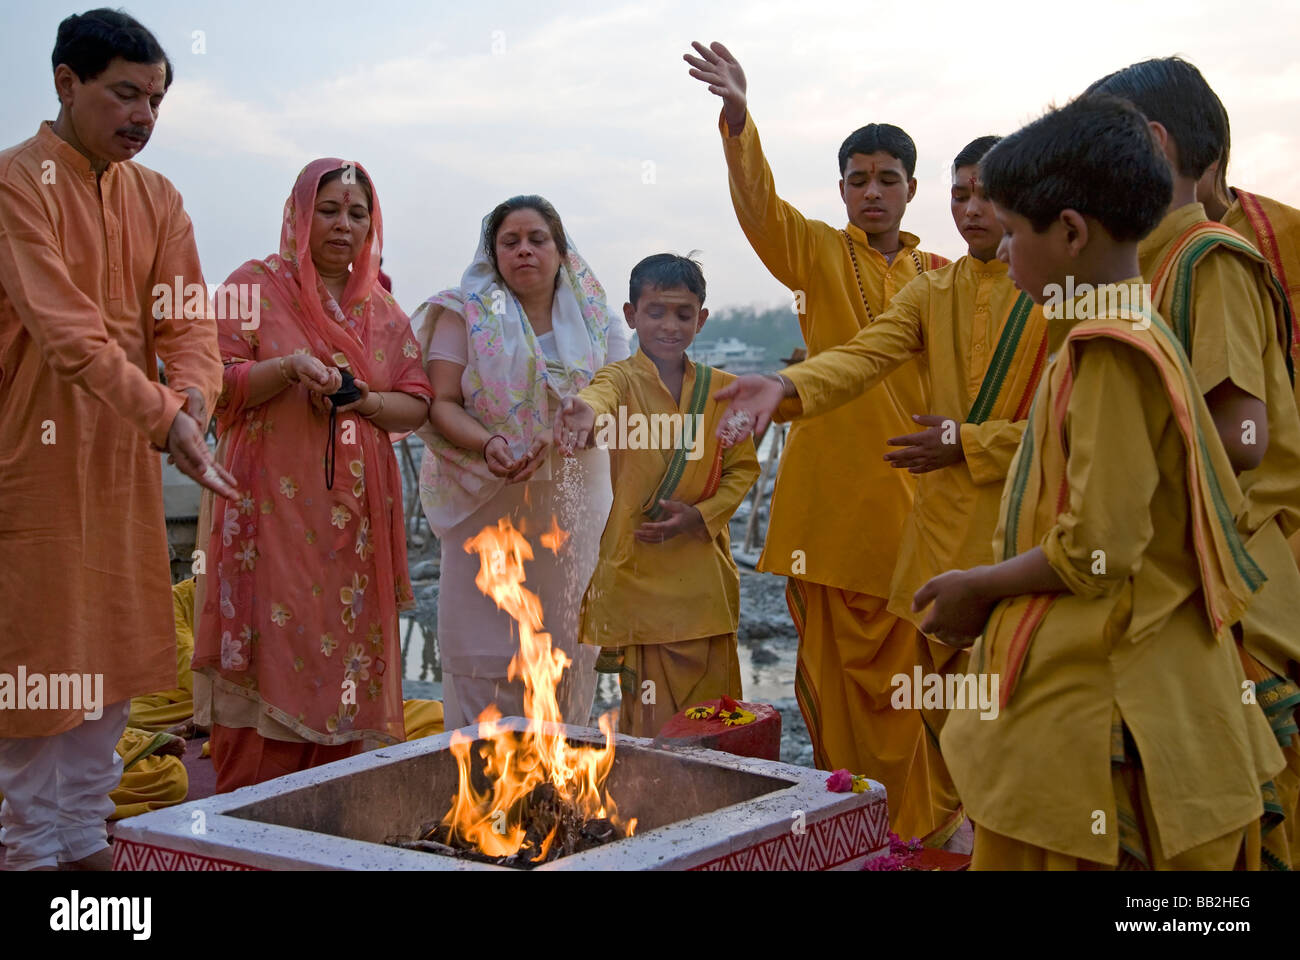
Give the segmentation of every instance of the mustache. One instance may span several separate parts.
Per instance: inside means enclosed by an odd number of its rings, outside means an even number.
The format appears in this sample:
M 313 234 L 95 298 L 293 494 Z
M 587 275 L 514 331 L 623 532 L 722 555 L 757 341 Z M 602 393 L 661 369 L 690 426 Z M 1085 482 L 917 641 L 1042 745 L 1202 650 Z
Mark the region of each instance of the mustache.
M 151 133 L 149 128 L 138 126 L 127 126 L 129 127 L 120 128 L 115 132 L 120 135 L 146 140 L 150 139 Z

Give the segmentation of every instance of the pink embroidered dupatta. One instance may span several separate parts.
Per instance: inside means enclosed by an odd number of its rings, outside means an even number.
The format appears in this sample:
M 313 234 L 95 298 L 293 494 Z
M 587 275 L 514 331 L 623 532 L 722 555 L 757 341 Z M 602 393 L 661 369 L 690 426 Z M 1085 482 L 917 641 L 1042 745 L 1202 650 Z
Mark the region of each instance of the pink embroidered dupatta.
M 405 553 L 400 474 L 389 435 L 355 412 L 338 416 L 334 488 L 326 489 L 324 463 L 329 418 L 312 409 L 304 386 L 293 384 L 263 404 L 248 406 L 248 370 L 252 361 L 308 352 L 329 366 L 345 367 L 375 390 L 433 398 L 409 319 L 377 281 L 382 240 L 382 217 L 377 195 L 373 200 L 370 235 L 356 259 L 340 306 L 320 283 L 308 249 L 318 183 L 327 172 L 350 165 L 333 158 L 317 160 L 303 169 L 285 206 L 279 254 L 243 264 L 225 283 L 237 286 L 246 301 L 254 284 L 261 313 L 256 329 L 244 330 L 238 316 L 219 321 L 219 341 L 225 366 L 225 388 L 218 404 L 219 456 L 238 480 L 242 495 L 238 501 L 214 500 L 203 596 L 193 665 L 211 676 L 215 689 L 254 700 L 260 712 L 312 742 L 336 745 L 369 736 L 392 742 L 404 739 L 398 611 L 414 606 Z

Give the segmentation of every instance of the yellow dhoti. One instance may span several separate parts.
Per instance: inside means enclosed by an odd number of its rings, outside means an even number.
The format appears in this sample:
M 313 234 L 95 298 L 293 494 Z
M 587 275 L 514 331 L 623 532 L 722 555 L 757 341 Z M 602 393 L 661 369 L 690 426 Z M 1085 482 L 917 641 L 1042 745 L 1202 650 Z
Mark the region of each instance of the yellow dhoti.
M 920 652 L 914 625 L 887 612 L 885 599 L 792 578 L 787 579 L 787 602 L 800 637 L 795 692 L 813 744 L 815 764 L 822 769 L 847 769 L 881 782 L 887 790 L 891 827 L 902 838 L 948 833 L 960 820 L 960 805 L 937 746 L 926 730 L 919 710 L 893 708 L 891 678 L 899 673 L 911 677 Z
M 736 633 L 658 644 L 635 644 L 604 652 L 596 667 L 600 671 L 605 664 L 618 670 L 622 697 L 618 731 L 632 736 L 654 737 L 672 717 L 693 704 L 726 696 L 738 699 L 742 696 Z

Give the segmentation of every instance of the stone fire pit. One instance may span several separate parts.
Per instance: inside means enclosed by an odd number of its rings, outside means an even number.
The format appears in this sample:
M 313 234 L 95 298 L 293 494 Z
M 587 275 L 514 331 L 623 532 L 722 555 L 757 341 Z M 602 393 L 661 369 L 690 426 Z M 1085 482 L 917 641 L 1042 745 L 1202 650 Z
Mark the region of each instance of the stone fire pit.
M 383 845 L 386 836 L 413 833 L 421 823 L 442 818 L 457 787 L 457 764 L 449 750 L 450 732 L 364 754 L 262 784 L 124 820 L 117 827 L 113 846 L 115 869 L 183 870 L 300 869 L 361 870 L 505 870 L 509 868 Z M 878 784 L 863 794 L 828 792 L 822 771 L 695 748 L 668 750 L 654 748 L 649 740 L 618 735 L 614 765 L 606 785 L 623 815 L 639 819 L 635 836 L 540 865 L 535 871 L 569 870 L 730 869 L 853 869 L 889 848 L 885 790 Z M 593 728 L 550 726 L 574 742 L 603 746 L 603 735 Z M 506 718 L 500 726 L 521 732 L 528 726 L 524 718 Z M 460 731 L 475 737 L 477 725 Z

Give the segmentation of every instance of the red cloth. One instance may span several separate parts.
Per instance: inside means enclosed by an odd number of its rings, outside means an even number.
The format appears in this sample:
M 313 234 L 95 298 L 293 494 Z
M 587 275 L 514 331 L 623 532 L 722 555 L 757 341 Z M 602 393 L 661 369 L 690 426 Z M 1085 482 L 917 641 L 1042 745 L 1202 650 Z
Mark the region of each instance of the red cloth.
M 223 793 L 352 756 L 361 751 L 361 742 L 354 742 L 336 746 L 278 741 L 265 738 L 251 728 L 230 728 L 214 724 L 210 736 L 212 762 L 216 771 L 216 793 Z

